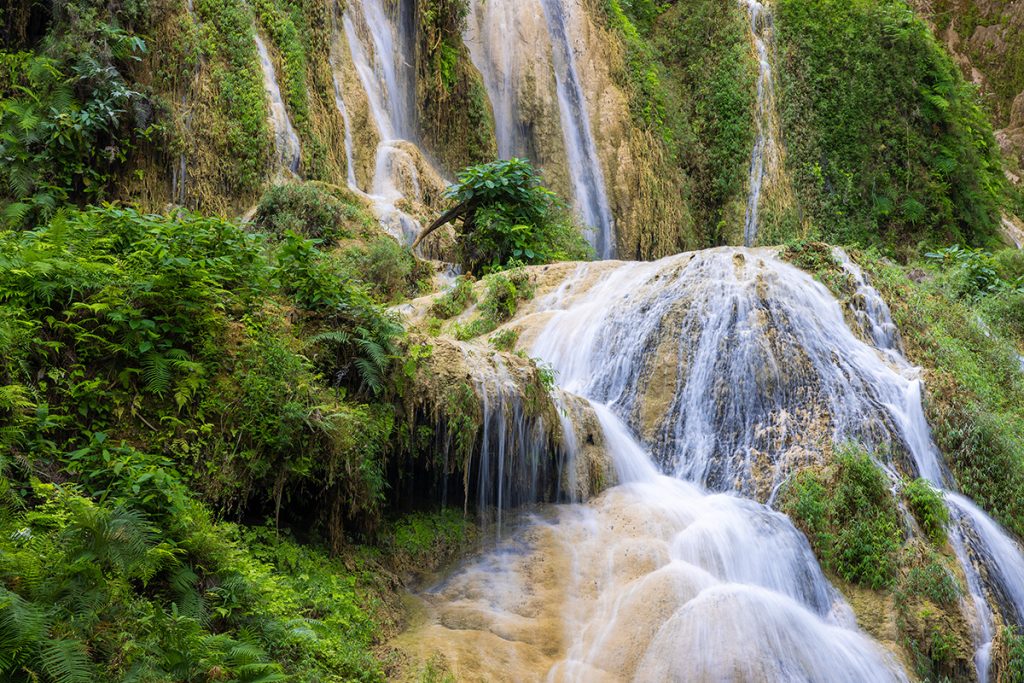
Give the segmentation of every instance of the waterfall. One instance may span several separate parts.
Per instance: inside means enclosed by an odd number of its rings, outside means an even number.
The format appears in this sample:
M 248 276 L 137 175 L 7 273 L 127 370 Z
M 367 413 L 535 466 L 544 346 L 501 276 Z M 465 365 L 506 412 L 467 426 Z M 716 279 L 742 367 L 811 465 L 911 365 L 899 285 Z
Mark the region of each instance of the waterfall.
M 744 242 L 749 248 L 757 243 L 759 224 L 759 209 L 761 193 L 767 171 L 776 161 L 777 151 L 771 119 L 774 113 L 775 101 L 773 73 L 771 65 L 769 43 L 773 23 L 771 14 L 767 7 L 758 0 L 740 0 L 740 4 L 746 7 L 750 20 L 751 30 L 759 62 L 759 73 L 757 81 L 756 136 L 749 169 L 748 194 L 744 233 Z
M 421 226 L 415 218 L 398 208 L 397 203 L 404 199 L 417 199 L 419 194 L 416 161 L 406 147 L 417 139 L 413 103 L 415 84 L 412 66 L 407 60 L 412 53 L 410 38 L 389 19 L 381 0 L 360 0 L 349 5 L 343 18 L 343 28 L 358 76 L 369 102 L 370 114 L 379 135 L 372 186 L 365 192 L 373 203 L 379 219 L 386 230 L 402 243 L 411 243 L 420 232 Z M 350 164 L 350 182 L 356 180 Z M 343 99 L 338 97 L 339 109 L 344 106 Z M 399 179 L 403 180 L 405 186 L 400 187 Z
M 568 161 L 568 169 L 573 187 L 575 204 L 589 230 L 587 235 L 599 258 L 608 259 L 615 257 L 615 231 L 601 164 L 591 127 L 586 99 L 577 71 L 576 49 L 570 42 L 567 20 L 566 0 L 541 0 L 550 35 L 561 120 Z
M 299 139 L 293 127 L 281 94 L 272 60 L 265 44 L 257 32 L 254 36 L 264 77 L 264 84 L 270 107 L 270 120 L 274 134 L 277 165 L 294 174 L 298 173 L 301 161 L 301 147 Z
M 541 13 L 539 5 L 530 0 L 472 0 L 463 41 L 469 49 L 471 60 L 482 76 L 494 115 L 496 140 L 499 157 L 505 159 L 516 157 L 525 158 L 530 156 L 531 143 L 528 132 L 519 119 L 520 104 L 518 90 L 525 66 L 524 61 L 527 56 L 522 53 L 520 33 L 522 23 L 529 21 L 529 16 Z
M 804 536 L 785 517 L 757 500 L 772 500 L 781 483 L 800 467 L 827 462 L 829 444 L 856 440 L 883 458 L 887 472 L 905 471 L 925 478 L 942 491 L 951 513 L 950 541 L 967 579 L 965 610 L 974 626 L 978 677 L 986 680 L 998 609 L 1007 624 L 1024 618 L 1024 557 L 1015 541 L 982 511 L 958 493 L 930 434 L 923 410 L 921 370 L 906 360 L 889 309 L 858 266 L 841 250 L 834 254 L 855 287 L 852 298 L 843 305 L 820 283 L 766 249 L 722 248 L 645 263 L 596 262 L 579 265 L 516 320 L 530 353 L 552 364 L 562 394 L 589 400 L 598 418 L 619 484 L 585 505 L 562 505 L 540 511 L 492 551 L 466 565 L 426 595 L 435 619 L 409 636 L 416 646 L 437 649 L 463 663 L 494 659 L 499 669 L 480 669 L 480 677 L 507 679 L 511 669 L 520 680 L 704 680 L 708 679 L 848 681 L 907 680 L 895 658 L 858 631 L 851 609 L 825 578 Z
M 942 467 L 940 454 L 932 441 L 918 395 L 908 399 L 906 420 L 920 436 L 912 445 L 911 451 L 921 476 L 942 492 L 953 523 L 950 531 L 951 543 L 965 574 L 975 616 L 975 662 L 979 679 L 983 683 L 987 680 L 994 634 L 994 620 L 987 593 L 993 593 L 1007 623 L 1024 624 L 1024 552 L 997 523 L 969 500 L 952 490 L 953 482 Z M 876 290 L 868 283 L 861 269 L 841 250 L 835 248 L 834 253 L 857 286 L 857 319 L 864 322 L 866 332 L 877 348 L 887 352 L 887 360 L 902 368 L 911 367 L 902 354 L 890 310 Z
M 586 235 L 600 259 L 609 259 L 615 256 L 615 229 L 601 162 L 592 130 L 586 97 L 577 68 L 578 39 L 571 32 L 571 0 L 472 0 L 464 38 L 473 62 L 482 76 L 494 114 L 499 156 L 506 159 L 515 156 L 535 157 L 535 143 L 522 117 L 521 88 L 535 87 L 536 73 L 530 69 L 539 60 L 546 59 L 549 52 L 567 165 L 576 210 L 586 227 Z M 539 19 L 544 22 L 546 45 L 539 46 L 527 40 L 526 35 Z
M 532 413 L 522 392 L 522 381 L 518 382 L 502 359 L 488 350 L 478 350 L 468 346 L 461 347 L 467 366 L 473 368 L 474 389 L 481 402 L 482 430 L 477 468 L 477 502 L 483 508 L 493 508 L 496 512 L 496 534 L 501 535 L 506 512 L 510 509 L 545 499 L 541 492 L 559 485 L 548 481 L 552 474 L 558 479 L 558 472 L 552 473 L 544 464 L 552 446 L 543 416 Z M 564 463 L 560 469 L 571 470 L 571 463 Z

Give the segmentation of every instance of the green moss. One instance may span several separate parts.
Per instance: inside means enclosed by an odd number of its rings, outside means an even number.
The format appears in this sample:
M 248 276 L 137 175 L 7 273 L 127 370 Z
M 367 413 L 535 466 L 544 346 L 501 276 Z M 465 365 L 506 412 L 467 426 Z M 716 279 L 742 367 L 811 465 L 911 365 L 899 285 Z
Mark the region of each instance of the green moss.
M 806 533 L 825 568 L 837 574 L 847 581 L 876 589 L 891 587 L 896 581 L 899 549 L 902 539 L 896 506 L 890 494 L 887 478 L 866 453 L 848 445 L 837 453 L 832 465 L 824 470 L 804 470 L 798 473 L 784 493 L 782 507 Z
M 445 508 L 437 512 L 421 512 L 408 514 L 388 525 L 383 534 L 385 540 L 380 544 L 384 549 L 390 563 L 401 571 L 411 572 L 422 576 L 438 570 L 473 546 L 478 536 L 478 530 L 474 524 L 467 520 L 461 509 Z
M 778 48 L 781 65 L 779 99 L 789 164 L 800 203 L 813 219 L 817 233 L 832 242 L 908 246 L 922 240 L 985 242 L 995 234 L 1004 184 L 998 151 L 990 126 L 971 89 L 926 26 L 902 0 L 781 0 L 776 6 Z
M 216 102 L 223 131 L 217 131 L 217 139 L 224 147 L 215 151 L 219 159 L 219 172 L 227 185 L 226 194 L 251 194 L 260 187 L 267 171 L 272 146 L 271 133 L 267 120 L 268 111 L 257 51 L 254 41 L 254 20 L 252 11 L 242 0 L 196 0 L 195 9 L 203 24 L 203 51 L 212 66 L 212 76 L 217 95 Z

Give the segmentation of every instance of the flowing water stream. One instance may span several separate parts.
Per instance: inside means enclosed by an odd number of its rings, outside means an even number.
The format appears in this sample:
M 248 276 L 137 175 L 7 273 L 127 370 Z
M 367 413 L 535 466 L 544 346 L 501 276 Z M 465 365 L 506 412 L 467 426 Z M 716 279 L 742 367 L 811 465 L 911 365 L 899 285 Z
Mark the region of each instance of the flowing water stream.
M 264 41 L 256 34 L 255 39 L 264 78 L 264 85 L 270 105 L 270 120 L 274 134 L 277 166 L 293 174 L 298 174 L 301 161 L 301 144 L 291 122 L 284 102 L 282 98 L 273 63 Z
M 342 22 L 344 31 L 358 76 L 369 103 L 370 114 L 379 137 L 371 186 L 365 192 L 373 204 L 379 219 L 386 230 L 402 243 L 411 243 L 421 231 L 420 222 L 397 206 L 402 199 L 416 199 L 419 194 L 419 171 L 410 148 L 414 148 L 417 137 L 414 106 L 415 78 L 410 60 L 413 39 L 404 19 L 412 16 L 408 8 L 398 4 L 396 18 L 389 15 L 382 0 L 360 0 L 347 7 Z M 347 113 L 339 88 L 337 102 L 347 119 Z M 353 167 L 350 159 L 349 181 L 355 183 Z M 351 124 L 346 124 L 347 136 L 351 135 Z
M 750 19 L 751 30 L 759 62 L 759 72 L 757 82 L 756 136 L 749 169 L 748 196 L 744 232 L 744 242 L 749 248 L 757 243 L 761 194 L 767 172 L 776 164 L 777 148 L 772 120 L 775 104 L 774 78 L 771 65 L 770 40 L 773 23 L 770 10 L 759 0 L 740 0 L 740 4 L 746 8 Z

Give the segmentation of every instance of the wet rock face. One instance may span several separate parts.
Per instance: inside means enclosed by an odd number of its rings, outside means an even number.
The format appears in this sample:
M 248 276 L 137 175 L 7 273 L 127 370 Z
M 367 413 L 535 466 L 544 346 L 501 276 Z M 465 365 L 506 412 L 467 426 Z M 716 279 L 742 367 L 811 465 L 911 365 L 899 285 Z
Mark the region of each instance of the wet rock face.
M 558 392 L 548 393 L 533 362 L 518 355 L 494 351 L 482 345 L 442 338 L 416 339 L 423 355 L 406 393 L 405 410 L 413 428 L 426 427 L 433 431 L 430 452 L 446 475 L 457 475 L 461 487 L 447 493 L 453 504 L 462 500 L 483 510 L 493 510 L 499 523 L 516 508 L 546 502 L 587 500 L 612 482 L 600 428 L 590 406 L 579 398 Z
M 553 361 L 561 387 L 611 405 L 624 418 L 667 473 L 702 483 L 713 490 L 736 491 L 763 501 L 795 469 L 827 459 L 833 442 L 851 439 L 890 452 L 897 461 L 906 452 L 904 426 L 882 405 L 887 401 L 898 405 L 917 380 L 912 368 L 891 372 L 883 389 L 875 385 L 890 361 L 848 329 L 845 312 L 820 284 L 782 262 L 769 250 L 721 250 L 672 257 L 652 264 L 586 264 L 539 295 L 523 317 L 514 323 L 523 329 L 522 343 L 532 345 L 531 353 Z M 587 376 L 571 357 L 582 345 L 592 355 L 591 362 L 605 371 Z

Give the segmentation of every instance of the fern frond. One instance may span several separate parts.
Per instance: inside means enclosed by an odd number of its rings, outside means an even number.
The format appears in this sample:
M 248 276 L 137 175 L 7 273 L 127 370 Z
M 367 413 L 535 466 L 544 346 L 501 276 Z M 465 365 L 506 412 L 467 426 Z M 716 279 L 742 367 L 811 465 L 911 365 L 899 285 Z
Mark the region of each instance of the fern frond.
M 364 358 L 356 358 L 354 363 L 360 375 L 360 378 L 364 385 L 375 395 L 379 395 L 383 390 L 384 386 L 382 373 L 378 367 L 370 361 Z
M 166 356 L 154 351 L 146 354 L 142 360 L 142 376 L 147 391 L 162 397 L 169 386 L 171 378 L 171 368 Z
M 83 644 L 77 640 L 59 639 L 48 639 L 43 642 L 39 652 L 39 659 L 45 672 L 52 678 L 55 683 L 91 683 L 93 679 L 93 669 Z
M 351 334 L 341 330 L 336 330 L 313 335 L 306 340 L 305 345 L 307 348 L 318 344 L 327 343 L 334 343 L 340 345 L 348 345 L 351 341 Z

